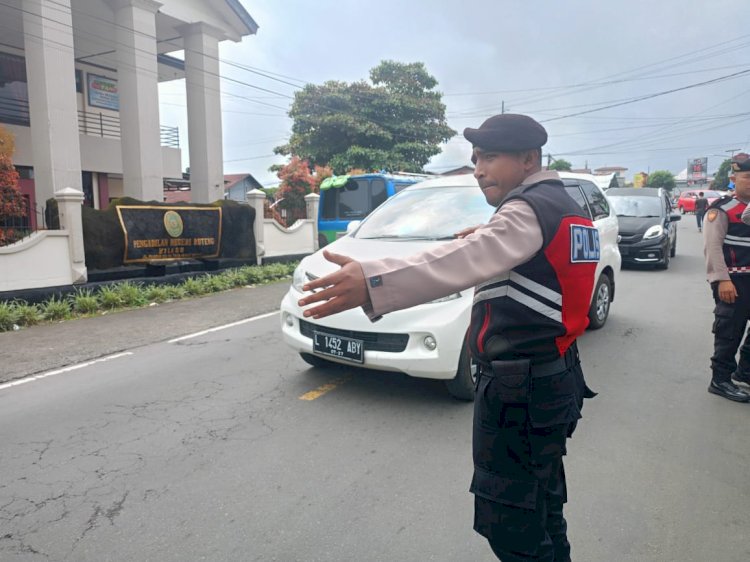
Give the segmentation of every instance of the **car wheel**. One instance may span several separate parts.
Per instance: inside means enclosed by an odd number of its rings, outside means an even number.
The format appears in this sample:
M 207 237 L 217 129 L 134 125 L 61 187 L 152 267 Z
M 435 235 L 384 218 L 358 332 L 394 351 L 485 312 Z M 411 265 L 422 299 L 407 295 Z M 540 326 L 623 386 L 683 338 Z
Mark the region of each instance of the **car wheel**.
M 657 269 L 666 270 L 669 268 L 671 252 L 668 250 L 664 252 L 664 256 L 663 260 L 659 263 L 658 263 L 656 267 Z
M 465 340 L 462 348 L 457 371 L 454 379 L 445 381 L 448 392 L 456 399 L 466 401 L 473 401 L 474 397 L 477 373 L 476 365 L 472 362 L 467 341 Z
M 333 367 L 337 365 L 318 356 L 308 353 L 299 353 L 301 359 L 310 365 L 317 368 L 328 368 Z
M 683 215 L 685 214 L 685 210 L 683 206 L 680 206 L 679 209 L 680 213 Z
M 611 281 L 608 275 L 602 273 L 597 282 L 594 292 L 588 316 L 589 318 L 589 329 L 596 330 L 604 326 L 607 320 L 610 308 L 612 291 Z
M 670 253 L 670 257 L 675 257 L 676 255 L 677 240 L 677 236 L 675 236 L 674 242 L 671 247 Z

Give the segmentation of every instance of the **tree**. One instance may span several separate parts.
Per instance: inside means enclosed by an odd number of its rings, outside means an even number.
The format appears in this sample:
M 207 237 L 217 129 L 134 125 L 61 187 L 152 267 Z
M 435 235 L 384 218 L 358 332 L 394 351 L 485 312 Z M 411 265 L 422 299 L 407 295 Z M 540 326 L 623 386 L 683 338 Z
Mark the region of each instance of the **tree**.
M 663 170 L 659 170 L 649 174 L 647 181 L 647 187 L 659 188 L 663 188 L 669 191 L 675 188 L 675 180 L 673 175 L 671 172 Z
M 23 229 L 26 216 L 26 205 L 18 184 L 19 175 L 14 166 L 11 159 L 14 149 L 14 140 L 12 134 L 0 126 L 0 247 L 14 242 L 25 234 Z
M 309 163 L 294 155 L 288 164 L 280 168 L 277 174 L 281 182 L 275 194 L 276 206 L 280 210 L 285 210 L 286 220 L 282 221 L 291 226 L 297 219 L 306 217 L 306 203 L 304 197 L 311 193 L 317 193 L 321 182 L 333 174 L 332 170 L 326 167 L 316 166 L 313 174 L 310 170 Z
M 731 172 L 731 159 L 725 159 L 722 163 L 714 176 L 714 179 L 711 184 L 711 188 L 715 190 L 724 191 L 728 189 L 730 172 Z
M 572 168 L 572 164 L 564 159 L 556 159 L 550 164 L 548 168 L 549 170 L 564 171 L 570 171 Z
M 427 71 L 423 63 L 408 64 L 391 61 L 384 61 L 370 71 L 370 83 L 363 81 L 352 82 L 328 81 L 321 85 L 308 84 L 302 91 L 296 93 L 289 115 L 294 120 L 291 138 L 287 144 L 274 148 L 277 154 L 298 156 L 314 165 L 330 166 L 335 174 L 341 174 L 355 167 L 371 171 L 384 169 L 395 171 L 420 172 L 429 159 L 440 152 L 439 144 L 446 141 L 457 133 L 447 125 L 441 93 L 433 91 L 438 82 Z

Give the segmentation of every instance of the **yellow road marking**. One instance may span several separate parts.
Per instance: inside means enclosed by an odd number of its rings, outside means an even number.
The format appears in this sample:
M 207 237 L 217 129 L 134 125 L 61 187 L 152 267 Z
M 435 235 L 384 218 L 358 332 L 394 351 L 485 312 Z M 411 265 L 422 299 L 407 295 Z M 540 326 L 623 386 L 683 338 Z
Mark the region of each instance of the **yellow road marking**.
M 316 389 L 308 392 L 299 397 L 300 400 L 305 400 L 309 401 L 314 400 L 322 396 L 331 391 L 340 385 L 348 381 L 352 377 L 344 377 L 335 380 L 329 383 L 322 385 Z

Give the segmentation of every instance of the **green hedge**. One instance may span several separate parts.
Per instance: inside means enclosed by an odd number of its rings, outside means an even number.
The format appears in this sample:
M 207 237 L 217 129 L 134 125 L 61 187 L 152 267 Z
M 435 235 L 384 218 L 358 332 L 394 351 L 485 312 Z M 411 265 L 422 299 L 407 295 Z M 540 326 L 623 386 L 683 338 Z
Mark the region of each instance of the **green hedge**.
M 66 297 L 52 297 L 40 304 L 31 304 L 21 300 L 9 301 L 0 301 L 0 332 L 15 330 L 47 321 L 58 321 L 79 317 L 95 315 L 114 310 L 129 309 L 227 290 L 238 287 L 268 283 L 289 278 L 298 263 L 276 263 L 263 266 L 248 266 L 226 270 L 220 273 L 199 275 L 188 278 L 178 285 L 148 285 L 128 281 L 102 286 L 98 290 L 80 289 Z

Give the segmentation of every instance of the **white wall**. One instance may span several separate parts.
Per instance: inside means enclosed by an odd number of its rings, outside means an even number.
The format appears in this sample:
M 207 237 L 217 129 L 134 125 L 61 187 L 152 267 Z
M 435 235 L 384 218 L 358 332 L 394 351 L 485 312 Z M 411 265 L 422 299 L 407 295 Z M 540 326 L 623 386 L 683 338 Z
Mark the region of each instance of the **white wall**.
M 8 246 L 0 247 L 0 291 L 6 291 L 54 286 L 69 285 L 73 284 L 68 238 L 68 233 L 61 231 L 39 231 L 21 241 Z
M 315 245 L 314 220 L 299 220 L 289 229 L 285 228 L 273 219 L 263 219 L 263 241 L 265 249 L 265 253 L 263 257 L 268 257 L 288 255 L 309 254 L 315 252 Z

